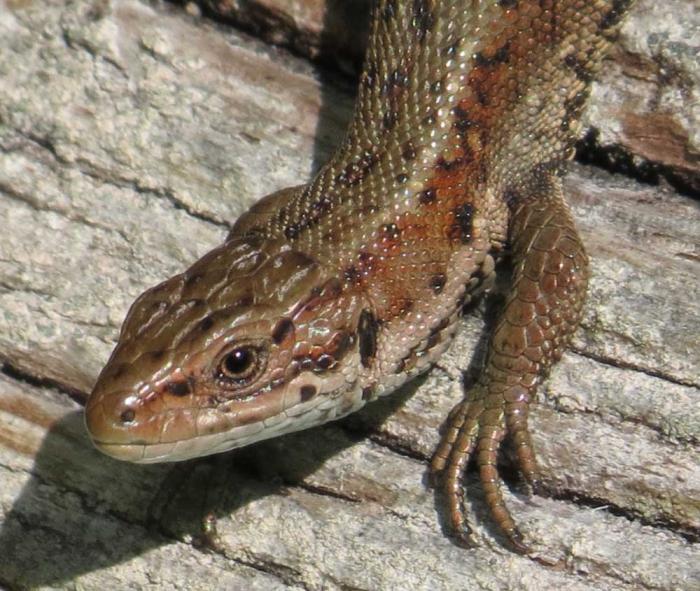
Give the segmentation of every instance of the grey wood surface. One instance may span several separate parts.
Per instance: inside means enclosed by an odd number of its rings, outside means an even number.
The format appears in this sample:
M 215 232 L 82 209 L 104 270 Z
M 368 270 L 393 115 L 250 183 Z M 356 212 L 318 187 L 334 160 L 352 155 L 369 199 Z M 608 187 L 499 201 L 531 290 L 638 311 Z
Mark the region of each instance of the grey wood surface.
M 24 2 L 0 1 L 0 270 L 0 586 L 5 588 L 114 589 L 700 589 L 700 555 L 696 543 L 700 526 L 700 404 L 699 203 L 670 191 L 574 164 L 565 185 L 592 259 L 593 277 L 584 321 L 571 350 L 545 383 L 531 423 L 544 477 L 544 496 L 526 497 L 515 481 L 506 493 L 509 507 L 546 564 L 509 552 L 490 521 L 473 474 L 468 479 L 468 507 L 481 544 L 473 549 L 458 548 L 444 533 L 439 500 L 427 482 L 427 462 L 437 442 L 440 424 L 475 374 L 488 320 L 499 302 L 496 294 L 466 316 L 455 343 L 433 371 L 400 392 L 343 421 L 212 458 L 175 465 L 134 466 L 103 457 L 91 447 L 82 422 L 81 404 L 111 349 L 127 307 L 142 290 L 180 270 L 222 240 L 230 223 L 261 195 L 306 179 L 342 136 L 352 105 L 352 85 L 252 38 L 160 4 L 131 0 Z M 202 549 L 198 525 L 208 510 L 218 516 L 219 547 Z

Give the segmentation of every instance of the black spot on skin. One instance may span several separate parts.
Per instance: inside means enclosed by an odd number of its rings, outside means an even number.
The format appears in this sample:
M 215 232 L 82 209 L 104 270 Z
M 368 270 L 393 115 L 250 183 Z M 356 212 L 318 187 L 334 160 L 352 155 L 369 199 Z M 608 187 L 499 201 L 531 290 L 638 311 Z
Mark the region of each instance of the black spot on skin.
M 463 244 L 471 242 L 473 226 L 472 228 L 474 208 L 470 203 L 466 203 L 455 208 L 454 213 L 455 224 L 453 226 L 453 230 L 451 234 L 451 238 L 455 239 L 459 238 Z
M 132 409 L 126 409 L 121 413 L 120 418 L 121 422 L 124 423 L 130 423 L 134 422 L 135 418 L 135 411 Z
M 522 201 L 522 196 L 520 192 L 516 189 L 512 188 L 506 188 L 503 193 L 503 199 L 507 206 L 511 208 L 516 204 Z
M 326 354 L 322 354 L 316 361 L 317 368 L 323 371 L 327 370 L 334 366 L 336 362 L 335 358 L 333 356 Z
M 357 330 L 359 339 L 359 349 L 361 361 L 363 367 L 369 368 L 376 353 L 378 324 L 374 314 L 369 310 L 366 309 L 361 312 Z
M 457 106 L 452 109 L 452 114 L 454 118 L 454 125 L 459 132 L 464 132 L 474 125 L 474 122 L 470 119 L 467 111 L 460 107 Z
M 301 387 L 300 392 L 301 402 L 306 402 L 310 400 L 316 396 L 317 392 L 317 388 L 312 385 L 305 385 Z
M 509 43 L 506 44 L 499 48 L 496 53 L 494 57 L 495 62 L 500 63 L 508 63 L 510 56 L 510 50 Z
M 459 224 L 461 229 L 468 241 L 471 237 L 474 208 L 471 203 L 466 203 L 457 207 L 455 211 L 455 218 Z
M 293 321 L 288 318 L 283 318 L 278 321 L 273 329 L 271 337 L 274 343 L 278 345 L 294 334 L 295 328 Z
M 405 160 L 410 161 L 416 158 L 417 154 L 416 149 L 414 145 L 411 141 L 407 141 L 402 147 L 402 156 Z
M 430 280 L 430 286 L 433 291 L 436 295 L 441 293 L 446 283 L 447 279 L 445 273 L 439 273 L 432 276 Z
M 436 120 L 435 115 L 432 111 L 426 115 L 422 120 L 422 123 L 427 126 L 432 126 L 434 125 Z
M 565 113 L 561 123 L 561 129 L 565 131 L 569 129 L 572 122 L 580 119 L 588 94 L 587 90 L 576 93 L 574 97 L 565 101 L 564 105 Z
M 507 63 L 510 55 L 509 46 L 507 42 L 506 44 L 497 50 L 493 57 L 488 58 L 481 53 L 477 53 L 474 57 L 474 62 L 477 67 L 486 68 L 494 67 L 504 63 Z
M 347 165 L 343 171 L 337 175 L 335 180 L 340 184 L 347 186 L 353 186 L 359 184 L 369 173 L 376 164 L 378 160 L 375 154 L 365 151 L 359 159 Z
M 398 375 L 404 373 L 405 370 L 406 372 L 407 365 L 407 361 L 411 358 L 412 354 L 412 352 L 411 354 L 405 358 L 400 360 L 397 364 L 396 368 L 394 370 L 394 374 Z
M 301 227 L 297 224 L 291 224 L 284 228 L 284 233 L 287 239 L 290 240 L 297 238 L 300 233 Z
M 516 8 L 518 4 L 518 0 L 499 0 L 499 6 L 500 6 L 505 9 L 511 9 Z
M 314 369 L 314 361 L 309 357 L 302 357 L 300 358 L 295 358 L 295 362 L 296 361 L 300 369 L 306 371 Z
M 399 173 L 396 177 L 395 176 L 397 183 L 402 184 L 406 182 L 407 182 L 408 178 L 409 178 L 407 174 L 403 173 Z
M 582 90 L 574 95 L 572 98 L 567 100 L 564 104 L 567 111 L 575 112 L 579 114 L 585 105 L 589 95 L 589 92 L 586 90 Z
M 387 111 L 384 115 L 382 120 L 383 126 L 387 131 L 393 129 L 396 123 L 397 117 L 396 113 L 392 111 Z
M 361 264 L 365 266 L 371 266 L 374 261 L 374 256 L 372 253 L 365 251 L 359 251 L 358 258 Z
M 372 387 L 364 387 L 362 391 L 362 399 L 363 401 L 367 401 L 371 400 L 372 396 L 373 396 L 374 390 Z
M 165 351 L 161 350 L 156 350 L 158 351 L 150 351 L 149 355 L 151 359 L 157 361 L 161 360 L 164 356 L 165 355 Z
M 211 329 L 214 324 L 214 320 L 210 317 L 206 317 L 200 322 L 199 327 L 201 331 L 205 332 Z
M 396 224 L 392 223 L 380 225 L 380 234 L 386 239 L 394 241 L 399 239 L 401 235 L 401 230 Z
M 415 304 L 414 300 L 410 299 L 403 299 L 400 306 L 399 313 L 402 317 L 408 315 L 413 308 Z
M 357 283 L 360 278 L 360 274 L 355 266 L 350 266 L 345 269 L 344 274 L 345 279 L 350 283 Z
M 332 207 L 332 201 L 326 196 L 322 196 L 317 200 L 312 203 L 312 207 L 318 212 L 320 213 L 329 211 Z
M 440 156 L 436 163 L 437 167 L 448 172 L 458 168 L 464 164 L 464 160 L 461 158 L 456 158 L 450 161 L 446 160 L 443 156 Z
M 593 79 L 593 75 L 586 65 L 573 54 L 570 54 L 565 57 L 564 61 L 565 65 L 573 71 L 577 79 L 587 85 L 590 84 Z
M 433 203 L 436 199 L 436 192 L 433 188 L 429 188 L 418 194 L 418 200 L 421 205 L 425 205 Z
M 434 16 L 431 10 L 430 0 L 414 0 L 413 7 L 413 17 L 411 24 L 416 31 L 416 35 L 420 43 L 424 40 L 434 24 Z
M 430 92 L 434 94 L 439 94 L 441 93 L 443 88 L 443 84 L 442 80 L 438 80 L 438 81 L 433 82 L 430 87 Z
M 166 386 L 166 390 L 170 395 L 181 397 L 190 394 L 191 390 L 189 382 L 185 380 L 175 381 L 169 382 Z

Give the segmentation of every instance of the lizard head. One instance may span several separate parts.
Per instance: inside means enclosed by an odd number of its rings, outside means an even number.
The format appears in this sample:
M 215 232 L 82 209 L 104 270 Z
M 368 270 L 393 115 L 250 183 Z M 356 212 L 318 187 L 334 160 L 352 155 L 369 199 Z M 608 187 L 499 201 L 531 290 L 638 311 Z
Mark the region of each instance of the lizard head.
M 132 306 L 123 325 L 117 345 L 97 381 L 86 407 L 86 424 L 96 446 L 112 457 L 137 462 L 180 460 L 215 453 L 331 420 L 362 406 L 360 348 L 371 348 L 374 328 L 367 325 L 367 310 L 360 295 L 344 288 L 341 282 L 312 258 L 275 241 L 247 238 L 233 238 L 195 263 L 190 269 L 143 293 Z M 364 338 L 357 338 L 358 323 L 365 323 Z

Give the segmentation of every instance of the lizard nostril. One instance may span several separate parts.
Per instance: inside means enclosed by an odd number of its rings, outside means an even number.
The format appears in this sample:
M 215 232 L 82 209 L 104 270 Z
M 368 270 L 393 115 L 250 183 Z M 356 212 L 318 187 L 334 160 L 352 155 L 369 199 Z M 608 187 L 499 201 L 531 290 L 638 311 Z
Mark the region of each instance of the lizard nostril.
M 132 409 L 126 409 L 120 414 L 120 418 L 121 422 L 126 424 L 134 422 L 135 418 L 135 411 Z

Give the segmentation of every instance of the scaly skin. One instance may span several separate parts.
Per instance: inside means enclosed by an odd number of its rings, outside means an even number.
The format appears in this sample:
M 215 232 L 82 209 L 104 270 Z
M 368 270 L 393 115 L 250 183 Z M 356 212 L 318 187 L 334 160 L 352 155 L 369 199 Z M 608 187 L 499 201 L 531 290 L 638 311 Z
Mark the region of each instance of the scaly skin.
M 376 5 L 366 61 L 353 120 L 344 141 L 330 161 L 309 184 L 267 196 L 237 222 L 227 241 L 183 273 L 144 293 L 131 307 L 115 350 L 97 382 L 86 409 L 87 426 L 98 448 L 117 458 L 138 462 L 178 460 L 222 451 L 338 418 L 389 392 L 428 367 L 449 345 L 462 306 L 492 281 L 494 259 L 508 246 L 514 259 L 511 289 L 491 340 L 485 368 L 477 385 L 453 411 L 431 467 L 442 476 L 455 535 L 468 542 L 469 534 L 461 502 L 463 475 L 469 458 L 474 455 L 492 515 L 517 550 L 528 551 L 503 502 L 496 465 L 497 451 L 506 435 L 513 440 L 524 476 L 534 483 L 538 472 L 527 426 L 528 406 L 549 366 L 560 357 L 579 321 L 587 284 L 587 258 L 562 195 L 560 176 L 579 129 L 578 121 L 592 78 L 631 0 L 382 0 Z

